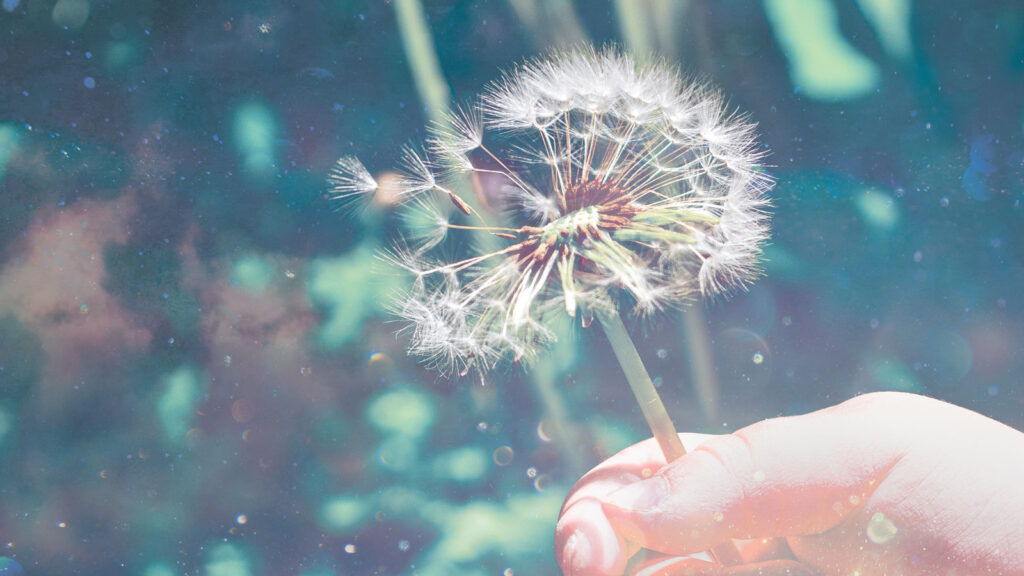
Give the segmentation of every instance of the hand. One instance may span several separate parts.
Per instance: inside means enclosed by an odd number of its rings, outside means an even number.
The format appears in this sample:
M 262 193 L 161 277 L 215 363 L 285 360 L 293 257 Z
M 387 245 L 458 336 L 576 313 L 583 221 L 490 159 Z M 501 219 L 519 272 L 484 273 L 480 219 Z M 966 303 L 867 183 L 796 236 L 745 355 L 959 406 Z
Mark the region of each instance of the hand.
M 877 574 L 975 574 L 1024 575 L 1024 434 L 966 409 L 922 396 L 885 392 L 864 395 L 812 414 L 766 420 L 725 436 L 680 435 L 689 453 L 668 466 L 652 438 L 626 449 L 587 473 L 574 487 L 562 509 L 554 540 L 559 563 L 565 575 L 603 576 L 624 574 L 629 558 L 643 547 L 664 555 L 650 560 L 634 574 L 822 574 L 826 575 Z M 689 556 L 738 538 L 744 563 L 730 568 Z

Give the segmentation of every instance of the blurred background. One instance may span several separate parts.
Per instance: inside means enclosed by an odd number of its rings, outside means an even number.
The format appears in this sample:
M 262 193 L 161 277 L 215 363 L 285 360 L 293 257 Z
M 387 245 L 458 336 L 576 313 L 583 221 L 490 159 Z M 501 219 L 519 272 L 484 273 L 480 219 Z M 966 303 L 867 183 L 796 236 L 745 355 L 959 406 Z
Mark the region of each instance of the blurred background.
M 520 61 L 562 45 L 615 43 L 639 55 L 660 55 L 715 83 L 757 122 L 775 179 L 773 239 L 765 254 L 767 275 L 748 292 L 630 327 L 680 429 L 725 432 L 764 418 L 815 410 L 873 390 L 907 390 L 945 399 L 1024 428 L 1024 290 L 1024 7 L 1017 0 L 659 0 L 323 1 L 3 0 L 0 12 L 0 574 L 132 574 L 154 576 L 555 574 L 552 531 L 563 496 L 586 468 L 649 434 L 601 332 L 578 329 L 532 370 L 510 365 L 484 380 L 440 378 L 406 356 L 382 307 L 397 281 L 372 265 L 389 227 L 386 209 L 358 219 L 339 214 L 326 189 L 325 177 L 338 156 L 356 154 L 376 173 L 394 164 L 402 144 L 424 138 L 427 121 Z

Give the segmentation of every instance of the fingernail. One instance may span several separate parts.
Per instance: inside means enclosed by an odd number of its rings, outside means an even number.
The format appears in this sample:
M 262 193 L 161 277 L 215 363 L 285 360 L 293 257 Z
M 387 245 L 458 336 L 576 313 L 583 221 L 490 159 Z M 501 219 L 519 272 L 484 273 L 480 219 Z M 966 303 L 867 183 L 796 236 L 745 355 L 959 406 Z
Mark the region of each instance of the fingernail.
M 663 477 L 657 475 L 648 479 L 630 484 L 612 493 L 604 499 L 604 504 L 625 512 L 632 512 L 644 514 L 658 511 L 667 497 L 669 492 L 667 482 Z
M 567 539 L 563 548 L 563 568 L 566 572 L 567 576 L 571 576 L 583 573 L 591 565 L 592 549 L 590 543 L 581 530 L 575 530 Z

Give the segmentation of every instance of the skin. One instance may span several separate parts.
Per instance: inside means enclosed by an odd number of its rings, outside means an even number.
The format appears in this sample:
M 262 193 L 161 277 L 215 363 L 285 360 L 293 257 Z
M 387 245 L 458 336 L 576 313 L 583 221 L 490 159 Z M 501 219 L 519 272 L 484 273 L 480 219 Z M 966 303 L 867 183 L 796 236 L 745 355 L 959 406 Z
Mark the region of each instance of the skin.
M 863 395 L 833 407 L 805 415 L 765 420 L 725 436 L 680 435 L 689 453 L 667 466 L 653 438 L 630 447 L 597 466 L 578 482 L 564 504 L 556 531 L 555 550 L 564 574 L 577 576 L 704 574 L 875 575 L 986 574 L 1024 576 L 1024 434 L 975 412 L 930 398 L 903 393 L 886 392 Z M 727 568 L 715 562 L 689 557 L 731 540 L 736 540 L 744 562 Z M 655 552 L 642 561 L 636 553 L 643 548 Z

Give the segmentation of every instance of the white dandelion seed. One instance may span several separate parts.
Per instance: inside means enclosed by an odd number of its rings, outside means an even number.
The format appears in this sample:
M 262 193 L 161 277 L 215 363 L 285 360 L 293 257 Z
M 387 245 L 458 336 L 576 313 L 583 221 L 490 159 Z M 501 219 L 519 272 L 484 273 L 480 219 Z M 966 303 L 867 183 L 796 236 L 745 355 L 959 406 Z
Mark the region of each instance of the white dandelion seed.
M 377 190 L 378 184 L 369 172 L 357 158 L 349 156 L 339 158 L 328 177 L 332 199 L 346 201 L 359 197 L 372 194 Z
M 435 189 L 437 183 L 433 168 L 430 164 L 425 152 L 420 150 L 413 146 L 407 144 L 402 151 L 402 157 L 399 169 L 400 177 L 397 184 L 397 192 L 399 196 L 410 197 Z
M 433 126 L 434 141 L 441 143 L 446 149 L 464 154 L 477 148 L 481 145 L 483 137 L 483 111 L 476 103 L 457 105 L 453 110 L 447 113 L 445 120 Z
M 447 114 L 444 120 L 434 124 L 431 128 L 432 133 L 427 142 L 430 149 L 438 160 L 441 177 L 454 173 L 464 173 L 473 171 L 474 167 L 467 154 L 481 145 L 483 136 L 483 112 L 476 103 L 458 105 Z
M 555 199 L 531 188 L 524 188 L 514 185 L 506 185 L 501 188 L 502 195 L 507 198 L 513 210 L 519 210 L 526 219 L 544 225 L 561 216 Z
M 402 169 L 401 196 L 425 201 L 446 196 L 462 213 L 460 223 L 434 213 L 430 233 L 412 235 L 404 241 L 416 243 L 385 258 L 414 273 L 417 281 L 395 310 L 407 323 L 411 351 L 446 373 L 489 368 L 502 359 L 528 357 L 553 337 L 547 325 L 554 314 L 585 318 L 628 301 L 636 314 L 648 314 L 683 305 L 697 296 L 714 297 L 748 285 L 758 274 L 759 247 L 768 236 L 768 194 L 773 181 L 762 171 L 754 124 L 727 106 L 718 91 L 686 80 L 673 68 L 663 64 L 642 64 L 614 50 L 580 49 L 521 64 L 487 87 L 476 103 L 456 109 L 435 131 L 429 145 L 440 167 L 412 147 L 406 149 Z M 477 213 L 444 182 L 453 165 L 466 172 L 501 177 L 500 189 L 509 202 L 505 216 Z M 429 261 L 427 256 L 442 248 L 439 238 L 454 233 L 490 232 L 503 243 Z
M 435 198 L 428 196 L 423 196 L 403 206 L 402 218 L 410 240 L 418 253 L 425 253 L 444 241 L 451 224 L 451 204 L 446 202 L 442 203 Z

